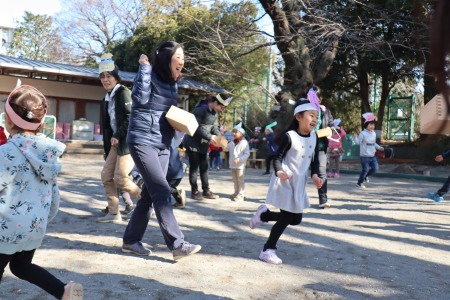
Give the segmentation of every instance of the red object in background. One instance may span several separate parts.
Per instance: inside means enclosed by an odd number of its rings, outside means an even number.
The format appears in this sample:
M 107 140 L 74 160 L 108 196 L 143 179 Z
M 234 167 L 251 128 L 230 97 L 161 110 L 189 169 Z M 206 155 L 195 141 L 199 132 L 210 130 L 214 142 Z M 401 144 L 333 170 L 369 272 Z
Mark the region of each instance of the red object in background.
M 6 144 L 7 140 L 6 133 L 5 135 L 4 129 L 1 125 L 0 127 L 0 145 Z

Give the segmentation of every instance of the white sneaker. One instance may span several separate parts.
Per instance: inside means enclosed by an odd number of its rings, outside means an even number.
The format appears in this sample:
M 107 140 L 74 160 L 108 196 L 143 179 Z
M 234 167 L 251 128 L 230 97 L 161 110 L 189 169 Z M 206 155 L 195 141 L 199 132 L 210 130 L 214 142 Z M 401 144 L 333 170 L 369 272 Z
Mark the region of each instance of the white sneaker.
M 327 202 L 324 203 L 320 204 L 319 203 L 319 208 L 325 209 L 330 208 L 331 205 Z
M 252 230 L 253 229 L 260 225 L 262 222 L 260 217 L 262 213 L 266 212 L 268 209 L 266 205 L 263 205 L 259 206 L 256 212 L 249 222 L 249 226 Z
M 259 256 L 259 259 L 265 262 L 272 264 L 282 264 L 282 260 L 276 255 L 276 250 L 272 249 L 268 249 L 265 251 L 262 250 Z
M 359 184 L 361 183 L 357 183 L 357 187 L 358 186 L 363 189 L 366 189 L 366 185 L 365 187 L 364 183 Z
M 117 222 L 121 222 L 122 220 L 122 218 L 120 212 L 118 212 L 118 213 L 114 215 L 115 214 L 109 214 L 109 213 L 104 216 L 97 219 L 96 222 L 98 223 Z

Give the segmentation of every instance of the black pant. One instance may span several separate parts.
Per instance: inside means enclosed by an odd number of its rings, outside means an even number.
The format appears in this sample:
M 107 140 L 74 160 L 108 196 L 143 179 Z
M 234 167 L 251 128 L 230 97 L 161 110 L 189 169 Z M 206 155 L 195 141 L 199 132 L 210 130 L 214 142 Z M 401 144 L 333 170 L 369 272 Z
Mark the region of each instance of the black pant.
M 279 212 L 272 212 L 268 210 L 266 212 L 262 213 L 260 218 L 263 222 L 276 221 L 276 222 L 272 228 L 268 239 L 263 249 L 264 251 L 268 249 L 277 249 L 276 245 L 279 239 L 284 231 L 288 225 L 297 225 L 301 223 L 302 219 L 302 213 L 294 213 L 282 210 Z
M 168 180 L 168 182 L 170 189 L 171 194 L 174 195 L 178 194 L 178 192 L 177 188 L 182 179 L 170 179 L 172 180 Z
M 56 298 L 61 299 L 64 293 L 65 284 L 41 267 L 32 263 L 33 255 L 34 257 L 35 250 L 28 251 L 24 251 L 15 253 L 10 255 L 6 254 L 0 254 L 0 282 L 5 268 L 8 263 L 11 271 L 14 275 L 23 280 L 25 280 L 39 287 Z
M 271 162 L 273 161 L 276 156 L 277 155 L 268 155 L 266 158 L 265 162 L 266 166 L 266 173 L 270 173 Z
M 441 197 L 444 196 L 447 192 L 448 194 L 450 182 L 450 176 L 449 176 L 443 186 L 439 189 L 437 193 L 438 195 L 439 196 Z
M 208 191 L 209 189 L 208 169 L 208 165 L 207 154 L 203 154 L 198 152 L 193 152 L 189 150 L 187 152 L 189 160 L 189 180 L 192 192 L 198 192 L 197 178 L 198 170 L 200 170 L 200 177 L 203 191 Z

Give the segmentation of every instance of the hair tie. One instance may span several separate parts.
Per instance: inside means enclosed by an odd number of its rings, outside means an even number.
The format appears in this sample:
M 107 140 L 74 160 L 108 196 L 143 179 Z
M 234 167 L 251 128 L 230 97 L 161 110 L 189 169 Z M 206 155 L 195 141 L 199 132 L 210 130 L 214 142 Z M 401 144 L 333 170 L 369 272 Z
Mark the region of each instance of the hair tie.
M 32 119 L 33 115 L 32 111 L 28 111 L 27 115 L 25 116 L 29 119 Z

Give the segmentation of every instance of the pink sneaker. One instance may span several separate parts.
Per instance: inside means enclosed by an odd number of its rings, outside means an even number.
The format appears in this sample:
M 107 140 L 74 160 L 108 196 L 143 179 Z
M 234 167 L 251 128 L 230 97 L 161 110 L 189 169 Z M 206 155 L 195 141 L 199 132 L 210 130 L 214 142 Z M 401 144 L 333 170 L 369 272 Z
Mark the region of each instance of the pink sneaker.
M 266 212 L 268 209 L 266 205 L 263 205 L 259 206 L 256 212 L 249 222 L 249 226 L 252 230 L 253 229 L 260 225 L 262 222 L 260 217 L 262 213 Z
M 330 171 L 327 175 L 327 177 L 331 178 L 332 177 L 333 177 L 332 171 L 331 173 Z
M 340 174 L 336 172 L 334 175 L 335 178 L 340 178 Z
M 265 251 L 262 250 L 259 256 L 259 259 L 265 262 L 272 264 L 282 264 L 282 260 L 276 255 L 276 250 L 272 249 L 268 249 Z

